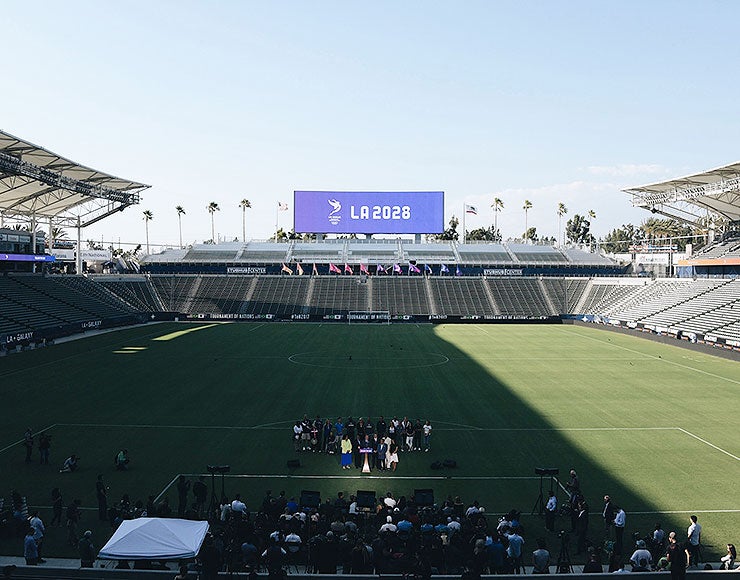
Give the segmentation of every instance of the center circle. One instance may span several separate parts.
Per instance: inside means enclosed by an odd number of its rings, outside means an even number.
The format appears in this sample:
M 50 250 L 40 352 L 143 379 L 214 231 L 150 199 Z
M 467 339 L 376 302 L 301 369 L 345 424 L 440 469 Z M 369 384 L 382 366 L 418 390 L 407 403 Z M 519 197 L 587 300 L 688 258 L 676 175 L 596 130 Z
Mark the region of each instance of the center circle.
M 375 354 L 360 350 L 357 354 L 343 353 L 337 353 L 329 351 L 314 351 L 294 354 L 287 358 L 291 363 L 305 366 L 323 368 L 365 370 L 385 370 L 423 368 L 443 365 L 449 362 L 449 357 L 439 353 L 396 353 L 396 357 L 389 352 L 379 352 Z

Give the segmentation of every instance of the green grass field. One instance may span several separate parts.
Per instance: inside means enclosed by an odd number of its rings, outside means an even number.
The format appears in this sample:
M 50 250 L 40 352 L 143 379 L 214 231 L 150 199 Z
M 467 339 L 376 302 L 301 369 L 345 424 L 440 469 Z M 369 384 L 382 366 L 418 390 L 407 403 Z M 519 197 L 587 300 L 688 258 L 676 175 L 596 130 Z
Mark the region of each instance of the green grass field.
M 543 522 L 530 514 L 538 492 L 537 466 L 559 467 L 564 481 L 571 466 L 577 469 L 592 512 L 591 537 L 600 541 L 602 497 L 607 492 L 628 511 L 627 534 L 650 531 L 657 520 L 666 528 L 686 530 L 690 513 L 698 514 L 709 553 L 723 554 L 725 542 L 740 543 L 740 363 L 589 327 L 567 326 L 501 325 L 160 324 L 104 334 L 0 359 L 0 381 L 4 411 L 0 431 L 1 498 L 16 488 L 35 506 L 49 506 L 51 487 L 60 486 L 66 502 L 78 496 L 86 508 L 81 529 L 92 528 L 101 547 L 111 532 L 96 521 L 95 478 L 104 473 L 114 501 L 127 492 L 136 500 L 164 492 L 176 505 L 176 492 L 168 486 L 177 474 L 204 474 L 206 464 L 230 464 L 225 493 L 241 492 L 249 508 L 257 508 L 266 488 L 298 496 L 303 488 L 320 490 L 323 498 L 364 489 L 408 495 L 416 488 L 433 488 L 437 499 L 453 493 L 467 502 L 477 498 L 491 514 L 517 507 L 527 515 L 523 523 L 531 540 L 544 530 Z M 395 475 L 364 475 L 339 469 L 337 456 L 300 453 L 301 467 L 290 471 L 285 462 L 296 456 L 291 443 L 291 422 L 303 415 L 389 417 L 397 415 L 430 420 L 434 426 L 431 453 L 402 454 Z M 37 431 L 48 427 L 52 437 L 51 465 L 25 464 L 21 438 L 28 425 Z M 63 543 L 65 530 L 53 529 L 47 533 L 47 555 L 76 555 Z M 120 447 L 128 447 L 133 461 L 129 472 L 115 472 L 111 459 Z M 73 451 L 82 457 L 80 472 L 59 475 L 60 462 Z M 431 471 L 433 459 L 456 458 L 457 470 Z M 22 554 L 21 540 L 1 540 L 3 554 Z M 51 520 L 50 510 L 42 508 L 42 519 Z

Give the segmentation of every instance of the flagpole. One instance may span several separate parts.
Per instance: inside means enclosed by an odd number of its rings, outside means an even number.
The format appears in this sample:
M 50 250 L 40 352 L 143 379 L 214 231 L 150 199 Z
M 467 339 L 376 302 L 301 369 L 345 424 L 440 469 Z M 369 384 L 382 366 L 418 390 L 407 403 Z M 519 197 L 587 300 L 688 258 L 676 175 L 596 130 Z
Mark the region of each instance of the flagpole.
M 276 233 L 275 237 L 276 239 L 276 243 L 279 242 L 278 237 L 278 233 L 279 213 L 279 203 L 278 201 L 276 208 L 276 224 L 275 229 Z
M 463 203 L 463 233 L 463 244 L 467 243 L 466 242 L 466 229 L 465 225 L 466 221 L 466 205 L 467 204 Z

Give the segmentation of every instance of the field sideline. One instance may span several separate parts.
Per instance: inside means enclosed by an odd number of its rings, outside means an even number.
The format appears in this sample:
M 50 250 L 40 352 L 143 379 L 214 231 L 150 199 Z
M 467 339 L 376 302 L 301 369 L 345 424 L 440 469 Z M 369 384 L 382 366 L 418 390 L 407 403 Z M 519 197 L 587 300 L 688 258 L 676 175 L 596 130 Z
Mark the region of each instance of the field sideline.
M 50 506 L 50 488 L 60 486 L 66 502 L 78 496 L 86 508 L 95 508 L 95 475 L 104 474 L 115 500 L 125 493 L 145 501 L 149 494 L 177 500 L 170 484 L 178 474 L 201 474 L 207 464 L 230 464 L 231 472 L 225 483 L 227 496 L 240 491 L 251 508 L 257 507 L 266 489 L 299 495 L 302 488 L 320 490 L 323 498 L 364 489 L 408 495 L 416 488 L 433 488 L 437 501 L 449 494 L 479 500 L 489 512 L 500 513 L 516 507 L 528 515 L 537 497 L 539 478 L 534 476 L 534 467 L 559 467 L 563 481 L 571 465 L 578 470 L 592 514 L 591 536 L 600 541 L 602 497 L 607 492 L 628 511 L 627 532 L 648 532 L 656 521 L 685 531 L 689 513 L 698 514 L 709 553 L 720 555 L 726 542 L 740 543 L 740 415 L 740 362 L 588 327 L 541 325 L 395 325 L 239 324 L 156 324 L 109 333 L 0 359 L 1 392 L 8 413 L 0 428 L 0 463 L 5 483 L 0 498 L 17 488 L 35 506 Z M 365 476 L 340 470 L 337 457 L 292 451 L 291 422 L 305 414 L 332 418 L 405 415 L 433 422 L 432 452 L 402 454 L 395 474 Z M 45 429 L 52 435 L 51 465 L 25 464 L 21 438 L 27 426 L 38 432 Z M 51 529 L 46 555 L 75 555 L 64 543 L 64 531 Z M 86 510 L 82 525 L 93 529 L 101 546 L 111 531 L 97 522 L 95 511 Z M 127 446 L 133 458 L 130 472 L 114 471 L 113 454 Z M 59 464 L 73 451 L 82 457 L 80 473 L 58 474 Z M 540 520 L 530 515 L 523 521 L 531 542 L 545 528 Z M 431 471 L 430 462 L 448 457 L 458 460 L 455 470 Z M 0 550 L 5 554 L 21 554 L 21 540 L 2 540 Z M 289 470 L 286 460 L 299 457 L 302 467 Z M 48 524 L 50 512 L 44 509 L 41 516 Z

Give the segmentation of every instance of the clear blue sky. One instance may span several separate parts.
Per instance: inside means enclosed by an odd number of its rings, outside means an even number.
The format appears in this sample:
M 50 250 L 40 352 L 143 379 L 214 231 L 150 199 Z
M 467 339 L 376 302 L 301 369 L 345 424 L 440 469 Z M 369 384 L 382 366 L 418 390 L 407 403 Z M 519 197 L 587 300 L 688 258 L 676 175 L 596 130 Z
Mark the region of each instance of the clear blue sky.
M 143 209 L 152 210 L 151 241 L 177 243 L 176 204 L 184 206 L 183 238 L 190 243 L 211 237 L 207 202 L 220 203 L 215 226 L 222 237 L 241 237 L 240 199 L 249 198 L 254 208 L 247 213 L 248 237 L 265 239 L 273 232 L 277 201 L 291 202 L 294 189 L 381 190 L 445 190 L 447 221 L 465 202 L 478 206 L 480 214 L 468 217 L 468 230 L 494 222 L 490 206 L 494 194 L 506 203 L 498 221 L 504 237 L 520 235 L 524 229 L 523 199 L 532 200 L 529 222 L 542 235 L 557 234 L 556 203 L 563 201 L 571 214 L 596 210 L 595 234 L 601 235 L 624 222 L 639 223 L 650 215 L 633 208 L 620 189 L 706 169 L 740 159 L 739 84 L 740 43 L 737 37 L 740 3 L 733 1 L 417 1 L 116 2 L 4 2 L 3 48 L 2 129 L 81 163 L 120 176 L 152 184 L 141 204 L 86 230 L 85 238 L 139 242 L 144 239 Z M 292 227 L 292 212 L 281 213 L 281 226 Z

